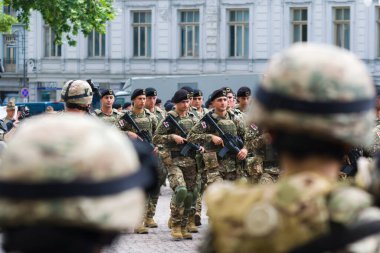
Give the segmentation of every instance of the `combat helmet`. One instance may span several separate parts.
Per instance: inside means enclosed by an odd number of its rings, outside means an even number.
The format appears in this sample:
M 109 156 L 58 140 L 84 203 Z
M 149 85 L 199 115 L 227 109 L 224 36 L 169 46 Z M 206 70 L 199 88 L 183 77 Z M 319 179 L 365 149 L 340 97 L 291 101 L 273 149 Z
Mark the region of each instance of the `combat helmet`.
M 255 94 L 253 108 L 250 114 L 252 121 L 261 126 L 270 129 L 284 130 L 309 134 L 326 138 L 353 145 L 364 146 L 371 142 L 371 129 L 375 117 L 374 108 L 375 89 L 369 73 L 363 63 L 353 54 L 346 50 L 333 46 L 308 43 L 304 44 L 299 43 L 274 56 L 270 62 L 261 84 Z
M 87 81 L 81 80 L 70 80 L 65 83 L 62 89 L 61 95 L 61 99 L 67 104 L 74 104 L 79 105 L 84 107 L 89 105 L 92 103 L 93 93 L 92 89 L 90 85 Z
M 138 156 L 131 142 L 115 129 L 109 127 L 98 119 L 85 116 L 72 115 L 68 113 L 59 117 L 40 116 L 30 119 L 27 124 L 22 125 L 9 143 L 8 148 L 2 156 L 2 167 L 0 171 L 0 227 L 4 229 L 21 226 L 33 226 L 41 224 L 47 224 L 53 226 L 61 226 L 76 227 L 101 231 L 123 231 L 129 228 L 133 228 L 142 218 L 144 212 L 145 194 L 143 188 L 145 187 L 146 169 L 140 167 Z

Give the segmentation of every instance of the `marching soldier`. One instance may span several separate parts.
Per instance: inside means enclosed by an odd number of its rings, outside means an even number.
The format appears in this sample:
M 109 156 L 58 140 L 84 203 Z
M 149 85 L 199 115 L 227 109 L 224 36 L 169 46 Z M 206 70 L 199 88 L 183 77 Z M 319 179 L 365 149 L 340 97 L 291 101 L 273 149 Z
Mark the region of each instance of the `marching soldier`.
M 275 184 L 255 186 L 247 185 L 235 185 L 225 182 L 211 186 L 205 196 L 211 227 L 211 232 L 202 252 L 278 253 L 323 252 L 377 252 L 379 248 L 379 240 L 371 241 L 370 248 L 357 246 L 350 243 L 362 238 L 366 227 L 377 221 L 377 227 L 380 219 L 380 210 L 372 207 L 371 196 L 358 188 L 339 184 L 338 181 L 344 155 L 351 146 L 367 146 L 371 140 L 371 129 L 374 118 L 373 103 L 375 94 L 373 84 L 365 65 L 355 56 L 346 50 L 329 45 L 314 45 L 309 43 L 296 45 L 273 57 L 269 64 L 266 77 L 256 93 L 251 118 L 261 127 L 268 129 L 274 147 L 280 157 L 280 167 L 283 171 L 282 178 Z
M 152 141 L 152 137 L 156 130 L 158 124 L 156 116 L 147 109 L 145 109 L 146 95 L 146 91 L 143 89 L 137 89 L 132 92 L 131 98 L 133 105 L 131 112 L 127 112 L 122 116 L 120 117 L 119 124 L 119 128 L 123 131 L 125 131 L 130 138 L 137 140 L 141 140 L 147 142 Z M 148 213 L 152 213 L 148 208 L 150 201 L 151 196 L 148 197 L 146 212 L 144 222 L 139 226 L 135 228 L 134 232 L 140 234 L 145 234 L 149 232 L 147 227 L 157 227 L 156 223 L 153 219 L 153 217 L 148 217 Z M 146 139 L 142 136 L 141 136 L 136 128 L 133 124 L 136 124 L 139 129 L 146 134 Z M 157 150 L 152 148 L 152 155 Z M 152 143 L 147 143 L 152 146 Z M 125 117 L 129 115 L 131 117 Z M 154 192 L 152 195 L 156 195 Z
M 83 114 L 89 114 L 92 101 L 93 95 L 92 89 L 90 85 L 87 81 L 79 80 L 71 80 L 66 82 L 62 89 L 61 95 L 61 99 L 65 102 L 65 112 L 71 112 Z
M 160 152 L 161 159 L 168 170 L 168 177 L 170 185 L 174 192 L 170 203 L 171 213 L 171 217 L 169 221 L 169 227 L 171 227 L 171 235 L 175 240 L 186 239 L 192 239 L 192 235 L 188 232 L 198 232 L 194 222 L 194 210 L 191 210 L 192 203 L 195 203 L 197 192 L 196 182 L 197 172 L 195 160 L 196 150 L 191 149 L 186 156 L 181 151 L 187 143 L 186 137 L 181 132 L 179 128 L 175 126 L 173 122 L 168 119 L 170 116 L 181 127 L 184 133 L 188 133 L 191 128 L 196 124 L 197 119 L 193 114 L 189 112 L 190 102 L 190 95 L 186 90 L 180 89 L 173 96 L 172 101 L 175 105 L 175 110 L 168 112 L 168 118 L 161 122 L 154 137 L 154 144 L 159 145 L 163 145 L 163 152 Z M 189 214 L 193 222 L 188 225 Z
M 196 88 L 193 92 L 193 98 L 191 106 L 191 112 L 199 119 L 201 119 L 207 112 L 208 114 L 208 109 L 202 107 L 203 103 L 203 93 L 201 90 L 197 89 Z
M 109 123 L 114 126 L 117 126 L 120 115 L 121 115 L 117 109 L 113 109 L 113 105 L 115 100 L 115 95 L 112 89 L 104 90 L 101 94 L 101 108 L 94 111 L 96 116 Z
M 165 113 L 160 107 L 156 106 L 157 98 L 157 93 L 156 89 L 150 87 L 150 88 L 145 89 L 146 95 L 146 101 L 145 108 L 147 109 L 157 117 L 159 123 L 160 122 L 166 117 L 166 115 Z
M 214 111 L 208 114 L 199 122 L 198 122 L 190 132 L 188 139 L 191 142 L 199 143 L 204 146 L 206 151 L 203 155 L 203 159 L 205 164 L 205 169 L 207 172 L 207 185 L 224 180 L 235 180 L 243 176 L 243 162 L 247 155 L 247 150 L 244 146 L 240 147 L 235 147 L 238 149 L 237 152 L 228 151 L 224 157 L 217 156 L 225 145 L 218 131 L 203 120 L 209 114 L 211 118 L 224 133 L 231 135 L 235 140 L 237 139 L 244 140 L 245 132 L 245 126 L 241 119 L 235 115 L 232 111 L 227 110 L 227 91 L 223 88 L 213 92 L 210 99 L 212 102 L 214 107 Z
M 2 120 L 6 125 L 9 122 L 15 121 L 15 114 L 16 106 L 14 101 L 13 100 L 9 100 L 6 107 L 6 118 L 5 116 Z
M 242 113 L 246 113 L 251 99 L 251 92 L 250 88 L 246 87 L 240 87 L 237 93 L 237 99 L 238 105 L 235 106 L 235 109 L 237 109 L 241 111 Z

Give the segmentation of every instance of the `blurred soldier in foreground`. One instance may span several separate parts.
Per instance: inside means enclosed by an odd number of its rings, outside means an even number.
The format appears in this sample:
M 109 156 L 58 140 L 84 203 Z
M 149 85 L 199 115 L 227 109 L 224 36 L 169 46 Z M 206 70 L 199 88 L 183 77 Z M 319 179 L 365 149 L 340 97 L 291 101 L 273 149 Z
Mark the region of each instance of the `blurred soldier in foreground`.
M 115 100 L 115 95 L 112 89 L 104 90 L 101 94 L 101 108 L 94 111 L 96 116 L 108 123 L 109 123 L 114 126 L 117 126 L 119 118 L 121 115 L 117 109 L 113 109 L 113 105 Z
M 20 127 L 3 156 L 0 172 L 0 225 L 3 235 L 2 245 L 6 252 L 32 253 L 36 252 L 45 253 L 51 252 L 62 253 L 99 253 L 102 247 L 110 245 L 121 232 L 131 228 L 142 219 L 144 211 L 144 188 L 149 187 L 154 179 L 149 169 L 140 166 L 139 159 L 131 142 L 115 129 L 108 127 L 97 119 L 75 115 L 65 114 L 60 117 L 40 116 L 32 119 Z
M 62 89 L 61 93 L 61 97 L 65 104 L 65 111 L 78 113 L 85 114 L 90 114 L 90 107 L 92 102 L 93 94 L 92 89 L 90 85 L 87 81 L 79 80 L 71 80 L 66 82 Z
M 376 152 L 378 152 L 380 149 L 380 86 L 376 86 L 376 96 L 377 94 L 376 103 L 376 115 L 375 126 L 373 130 L 372 129 L 373 137 L 373 143 L 369 149 L 369 152 L 371 156 L 374 156 Z
M 11 121 L 14 121 L 15 119 L 15 114 L 16 106 L 14 101 L 12 100 L 11 100 L 7 103 L 6 110 L 6 117 L 2 119 L 4 122 L 6 124 Z
M 380 219 L 380 210 L 371 206 L 371 196 L 358 188 L 338 185 L 338 178 L 344 155 L 351 146 L 364 146 L 369 144 L 371 140 L 370 130 L 374 119 L 373 103 L 375 94 L 373 84 L 365 65 L 350 52 L 336 47 L 326 45 L 298 44 L 275 56 L 270 62 L 266 77 L 256 93 L 251 117 L 259 126 L 268 129 L 272 139 L 272 143 L 280 158 L 280 167 L 283 171 L 283 176 L 276 184 L 255 186 L 245 185 L 235 185 L 231 183 L 215 184 L 208 189 L 205 197 L 211 224 L 211 234 L 203 252 L 297 253 L 306 252 L 357 252 L 355 247 L 349 243 L 360 238 L 364 234 L 354 229 L 361 228 L 362 223 L 369 224 L 367 219 L 374 216 Z M 375 252 L 362 247 L 361 252 Z M 380 248 L 377 244 L 373 250 Z
M 186 239 L 192 239 L 192 235 L 188 232 L 198 232 L 194 222 L 194 217 L 195 211 L 192 207 L 196 201 L 197 193 L 196 181 L 197 173 L 195 159 L 196 152 L 199 151 L 200 147 L 192 148 L 184 152 L 185 145 L 192 145 L 186 141 L 186 135 L 198 120 L 193 114 L 189 112 L 190 102 L 190 94 L 185 89 L 180 89 L 174 95 L 172 100 L 175 105 L 175 110 L 169 112 L 167 118 L 161 122 L 154 137 L 154 143 L 157 145 L 163 145 L 163 149 L 160 153 L 161 159 L 168 171 L 168 177 L 170 186 L 173 190 L 173 194 L 170 205 L 171 213 L 170 219 L 168 223 L 171 230 L 171 235 L 175 240 Z M 191 221 L 187 227 L 189 216 Z

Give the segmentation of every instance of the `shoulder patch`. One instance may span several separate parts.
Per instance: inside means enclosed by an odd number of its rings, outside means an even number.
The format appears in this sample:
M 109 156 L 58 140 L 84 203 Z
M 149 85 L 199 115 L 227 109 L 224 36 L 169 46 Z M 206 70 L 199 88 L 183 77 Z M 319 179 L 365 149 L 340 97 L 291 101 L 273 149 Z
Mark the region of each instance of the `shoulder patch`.
M 206 129 L 207 127 L 207 123 L 205 121 L 201 121 L 201 125 L 203 129 Z
M 256 126 L 253 122 L 250 126 L 250 128 L 254 130 L 258 130 L 258 126 Z
M 125 125 L 123 120 L 119 120 L 119 123 L 121 127 L 124 127 Z
M 163 121 L 163 124 L 165 128 L 169 128 L 170 126 L 170 125 L 167 121 Z

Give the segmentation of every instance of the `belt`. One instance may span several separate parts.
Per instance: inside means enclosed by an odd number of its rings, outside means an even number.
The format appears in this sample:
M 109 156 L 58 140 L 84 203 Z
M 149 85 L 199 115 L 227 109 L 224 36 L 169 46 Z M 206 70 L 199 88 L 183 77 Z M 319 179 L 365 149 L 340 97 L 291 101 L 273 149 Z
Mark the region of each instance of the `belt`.
M 196 153 L 197 152 L 193 152 L 191 150 L 188 154 L 188 156 L 184 156 L 179 152 L 181 151 L 171 151 L 171 156 L 172 158 L 183 157 L 189 157 L 195 159 Z

